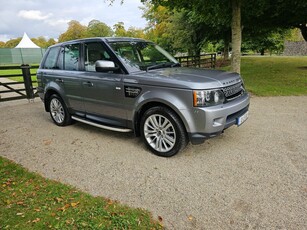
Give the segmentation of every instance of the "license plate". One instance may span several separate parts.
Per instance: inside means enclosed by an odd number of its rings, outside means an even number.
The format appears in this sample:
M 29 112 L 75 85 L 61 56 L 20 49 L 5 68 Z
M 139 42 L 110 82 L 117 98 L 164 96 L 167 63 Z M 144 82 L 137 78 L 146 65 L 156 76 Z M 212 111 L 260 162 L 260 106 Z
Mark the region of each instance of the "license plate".
M 237 125 L 239 126 L 245 122 L 248 118 L 248 110 L 247 112 L 238 118 L 237 119 Z

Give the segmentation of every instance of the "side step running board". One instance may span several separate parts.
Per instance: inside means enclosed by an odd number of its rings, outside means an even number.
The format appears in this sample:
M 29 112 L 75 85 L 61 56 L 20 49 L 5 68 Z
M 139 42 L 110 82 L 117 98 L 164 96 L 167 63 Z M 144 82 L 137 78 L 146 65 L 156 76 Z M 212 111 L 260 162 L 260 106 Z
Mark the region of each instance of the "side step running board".
M 71 118 L 77 121 L 87 124 L 100 128 L 113 131 L 128 133 L 126 132 L 132 132 L 132 130 L 130 129 L 120 128 L 112 127 L 108 126 L 95 123 L 78 117 L 72 116 Z

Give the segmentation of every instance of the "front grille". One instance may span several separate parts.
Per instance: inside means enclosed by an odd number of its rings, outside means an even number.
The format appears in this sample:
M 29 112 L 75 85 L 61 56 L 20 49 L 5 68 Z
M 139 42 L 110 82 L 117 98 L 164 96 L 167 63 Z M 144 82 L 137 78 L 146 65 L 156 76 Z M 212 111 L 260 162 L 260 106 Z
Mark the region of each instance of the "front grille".
M 235 84 L 227 87 L 223 87 L 222 90 L 225 96 L 226 100 L 226 101 L 230 101 L 233 100 L 238 97 L 244 94 L 245 90 L 243 85 L 241 81 L 240 83 Z

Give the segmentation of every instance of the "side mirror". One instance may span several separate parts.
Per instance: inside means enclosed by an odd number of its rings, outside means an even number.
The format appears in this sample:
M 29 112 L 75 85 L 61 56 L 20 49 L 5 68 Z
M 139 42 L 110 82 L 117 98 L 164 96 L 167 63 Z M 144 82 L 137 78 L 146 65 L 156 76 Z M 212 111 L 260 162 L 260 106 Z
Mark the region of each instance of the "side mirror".
M 114 62 L 113 61 L 99 60 L 95 62 L 95 66 L 96 72 L 105 72 L 116 71 L 120 68 L 118 67 L 116 67 Z

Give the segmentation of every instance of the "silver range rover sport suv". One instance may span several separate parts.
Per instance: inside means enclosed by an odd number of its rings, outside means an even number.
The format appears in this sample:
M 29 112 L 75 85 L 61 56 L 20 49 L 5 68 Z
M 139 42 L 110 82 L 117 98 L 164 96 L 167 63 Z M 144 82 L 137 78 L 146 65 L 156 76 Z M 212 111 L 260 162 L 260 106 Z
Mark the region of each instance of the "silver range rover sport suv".
M 249 96 L 245 89 L 242 79 L 239 74 L 215 70 L 190 68 L 181 67 L 177 60 L 159 46 L 146 40 L 131 38 L 90 38 L 66 42 L 49 47 L 43 58 L 37 73 L 39 95 L 44 103 L 46 111 L 50 113 L 52 119 L 57 126 L 64 126 L 70 124 L 74 120 L 106 129 L 122 132 L 134 132 L 136 136 L 140 136 L 151 151 L 157 155 L 167 157 L 173 156 L 185 147 L 189 141 L 193 144 L 201 144 L 207 139 L 221 134 L 224 130 L 233 125 L 239 126 L 248 118 Z

